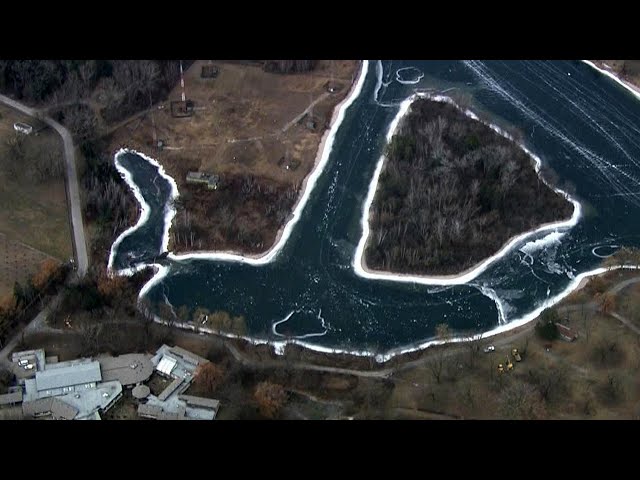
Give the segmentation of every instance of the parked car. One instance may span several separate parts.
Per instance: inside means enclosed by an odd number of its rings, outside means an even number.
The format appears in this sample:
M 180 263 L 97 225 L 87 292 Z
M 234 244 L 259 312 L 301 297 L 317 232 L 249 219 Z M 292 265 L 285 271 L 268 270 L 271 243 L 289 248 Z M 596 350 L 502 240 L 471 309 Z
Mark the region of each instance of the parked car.
M 484 353 L 488 353 L 493 352 L 495 351 L 495 347 L 494 345 L 490 345 L 483 349 Z

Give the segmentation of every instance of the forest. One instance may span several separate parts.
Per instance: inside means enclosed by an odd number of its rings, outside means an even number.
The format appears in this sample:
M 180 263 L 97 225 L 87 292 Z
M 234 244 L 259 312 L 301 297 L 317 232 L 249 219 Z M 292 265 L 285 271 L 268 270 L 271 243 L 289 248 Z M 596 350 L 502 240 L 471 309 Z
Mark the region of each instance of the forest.
M 516 144 L 498 134 L 481 122 L 471 119 L 450 104 L 418 98 L 412 105 L 410 112 L 403 118 L 385 153 L 386 158 L 370 213 L 370 234 L 365 255 L 367 265 L 372 269 L 409 273 L 442 275 L 459 273 L 497 252 L 511 237 L 537 227 L 544 223 L 568 219 L 573 211 L 573 204 L 546 185 L 534 169 L 533 159 Z
M 0 60 L 0 92 L 7 94 L 27 103 L 34 104 L 61 105 L 62 109 L 56 113 L 57 119 L 67 125 L 75 135 L 95 122 L 95 116 L 99 115 L 108 123 L 116 122 L 136 112 L 148 107 L 152 103 L 164 98 L 179 80 L 179 60 L 30 60 Z M 193 62 L 184 60 L 183 65 L 185 69 Z M 93 95 L 97 88 L 100 95 Z

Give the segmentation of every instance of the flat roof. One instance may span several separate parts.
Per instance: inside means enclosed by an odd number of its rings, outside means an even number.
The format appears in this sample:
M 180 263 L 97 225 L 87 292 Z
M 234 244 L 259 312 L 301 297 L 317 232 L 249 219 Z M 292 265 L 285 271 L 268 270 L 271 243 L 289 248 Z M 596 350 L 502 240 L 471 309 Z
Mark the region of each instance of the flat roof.
M 78 419 L 93 416 L 95 412 L 101 409 L 105 409 L 111 405 L 116 399 L 120 398 L 122 391 L 122 385 L 117 381 L 111 381 L 97 384 L 96 388 L 82 389 L 67 394 L 62 396 L 56 397 L 65 403 L 74 407 L 78 412 Z
M 196 396 L 181 394 L 178 398 L 186 402 L 187 406 L 192 405 L 198 407 L 206 408 L 210 409 L 217 410 L 220 402 L 218 400 L 205 398 Z
M 33 417 L 40 415 L 51 414 L 57 419 L 71 420 L 77 415 L 78 409 L 54 397 L 49 397 L 47 398 L 39 399 L 32 401 L 23 403 L 23 415 Z
M 36 386 L 38 391 L 53 390 L 59 388 L 91 383 L 98 382 L 102 379 L 99 362 L 94 361 L 87 363 L 83 363 L 44 370 L 36 372 Z
M 103 382 L 117 380 L 124 386 L 135 385 L 143 382 L 149 379 L 153 372 L 154 367 L 151 361 L 151 356 L 147 354 L 126 354 L 116 357 L 106 356 L 95 359 L 100 363 Z
M 183 382 L 183 378 L 176 378 L 160 393 L 159 397 L 158 395 L 159 400 L 163 401 L 165 400 L 174 393 Z
M 139 399 L 143 399 L 149 396 L 150 392 L 150 388 L 146 385 L 139 385 L 135 387 L 134 387 L 132 391 L 132 395 L 136 398 Z
M 186 350 L 178 346 L 168 348 L 170 352 L 178 356 L 182 357 L 182 359 L 197 366 L 198 365 L 204 363 L 209 363 L 208 360 L 196 354 Z
M 0 405 L 9 405 L 17 403 L 20 403 L 22 400 L 22 392 L 21 390 L 17 390 L 17 391 L 10 393 L 0 395 Z

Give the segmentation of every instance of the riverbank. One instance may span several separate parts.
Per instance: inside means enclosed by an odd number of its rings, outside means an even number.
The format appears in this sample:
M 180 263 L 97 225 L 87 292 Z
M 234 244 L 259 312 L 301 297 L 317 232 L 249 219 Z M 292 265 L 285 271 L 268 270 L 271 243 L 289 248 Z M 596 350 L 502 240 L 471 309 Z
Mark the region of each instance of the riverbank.
M 185 73 L 188 98 L 194 105 L 192 115 L 185 118 L 173 118 L 167 102 L 114 132 L 111 143 L 113 150 L 123 145 L 133 149 L 146 152 L 160 163 L 175 181 L 180 192 L 180 198 L 176 204 L 177 214 L 170 234 L 169 249 L 175 253 L 208 252 L 222 252 L 258 258 L 266 253 L 277 241 L 304 191 L 307 178 L 315 167 L 319 146 L 329 129 L 337 105 L 351 94 L 360 67 L 357 61 L 338 61 L 320 60 L 312 72 L 281 74 L 265 72 L 260 66 L 222 61 L 212 61 L 218 72 L 216 78 L 201 78 L 201 70 L 208 65 L 207 61 L 197 61 Z M 186 176 L 189 171 L 201 171 L 219 176 L 217 188 L 210 190 L 205 186 L 186 182 Z M 182 88 L 178 85 L 168 98 L 180 98 Z M 162 140 L 162 148 L 157 147 L 156 140 Z
M 603 314 L 596 309 L 586 308 L 587 316 L 583 318 L 580 303 L 588 304 L 596 292 L 590 292 L 591 297 L 582 299 L 578 304 L 568 299 L 558 307 L 566 324 L 580 335 L 573 343 L 542 340 L 536 335 L 533 322 L 492 338 L 453 345 L 447 345 L 398 356 L 381 367 L 371 358 L 316 353 L 297 346 L 288 346 L 283 355 L 276 355 L 268 345 L 257 346 L 238 339 L 226 339 L 179 330 L 133 318 L 110 324 L 97 332 L 98 345 L 118 345 L 118 352 L 138 351 L 140 345 L 148 345 L 140 350 L 153 352 L 162 342 L 179 346 L 207 358 L 221 368 L 224 375 L 212 395 L 221 402 L 219 419 L 259 418 L 254 409 L 253 392 L 258 383 L 267 381 L 281 386 L 289 395 L 277 418 L 283 419 L 306 418 L 464 418 L 487 419 L 530 418 L 568 419 L 573 418 L 635 418 L 639 387 L 632 374 L 640 357 L 636 333 L 613 315 Z M 72 315 L 70 328 L 29 335 L 24 340 L 23 348 L 45 348 L 48 355 L 57 355 L 62 360 L 82 355 L 85 327 L 104 321 L 88 315 L 84 321 Z M 603 275 L 599 292 L 611 291 L 637 277 L 637 273 L 618 270 Z M 632 309 L 638 297 L 627 289 L 616 294 L 616 303 L 622 313 Z M 512 348 L 518 348 L 523 362 L 513 360 L 514 370 L 500 374 L 497 366 L 511 356 Z M 601 348 L 615 343 L 614 355 Z M 483 354 L 483 348 L 493 344 L 495 351 Z M 614 379 L 616 389 L 611 389 L 610 378 Z
M 610 61 L 610 60 L 584 60 L 582 61 L 601 73 L 611 78 L 635 95 L 636 97 L 640 99 L 640 70 L 634 74 L 625 73 L 625 61 L 617 60 Z M 638 68 L 634 65 L 634 70 Z M 632 62 L 637 63 L 637 61 L 633 61 Z
M 355 79 L 346 95 L 333 109 L 330 121 L 320 140 L 311 170 L 304 178 L 296 201 L 285 223 L 280 226 L 277 232 L 272 246 L 265 253 L 247 253 L 235 250 L 205 250 L 172 252 L 171 258 L 180 260 L 189 258 L 232 259 L 237 259 L 241 258 L 255 260 L 263 260 L 267 258 L 272 258 L 272 253 L 280 249 L 285 242 L 293 225 L 297 220 L 308 198 L 309 194 L 323 170 L 331 150 L 333 139 L 346 109 L 358 96 L 368 70 L 368 61 L 364 61 L 357 71 Z M 286 239 L 284 236 L 286 231 Z

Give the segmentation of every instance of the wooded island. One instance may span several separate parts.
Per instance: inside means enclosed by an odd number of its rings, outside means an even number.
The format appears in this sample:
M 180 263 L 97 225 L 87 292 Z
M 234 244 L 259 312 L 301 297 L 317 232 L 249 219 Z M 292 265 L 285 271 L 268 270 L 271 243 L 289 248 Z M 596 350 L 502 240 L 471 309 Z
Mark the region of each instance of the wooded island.
M 452 105 L 427 99 L 418 99 L 411 106 L 409 113 L 402 119 L 394 136 L 386 148 L 386 158 L 369 216 L 371 231 L 365 252 L 366 265 L 371 269 L 416 274 L 447 275 L 460 273 L 495 253 L 512 237 L 547 223 L 568 219 L 573 213 L 573 204 L 545 184 L 535 170 L 532 158 L 514 142 L 500 135 L 483 123 L 469 117 Z

